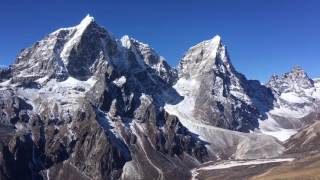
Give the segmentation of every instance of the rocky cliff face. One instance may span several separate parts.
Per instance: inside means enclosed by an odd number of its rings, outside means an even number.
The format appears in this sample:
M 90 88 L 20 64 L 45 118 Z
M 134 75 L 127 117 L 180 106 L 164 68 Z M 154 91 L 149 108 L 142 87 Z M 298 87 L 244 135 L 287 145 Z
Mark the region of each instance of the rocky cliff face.
M 194 98 L 193 111 L 191 112 L 195 118 L 201 120 L 205 123 L 211 125 L 227 129 L 235 130 L 244 132 L 248 132 L 258 127 L 258 118 L 265 119 L 265 112 L 273 108 L 273 104 L 274 98 L 271 90 L 263 86 L 261 86 L 259 82 L 252 81 L 248 81 L 245 76 L 237 72 L 231 63 L 226 47 L 223 45 L 219 36 L 215 36 L 213 39 L 202 42 L 194 46 L 188 50 L 182 59 L 178 68 L 179 80 L 176 86 L 178 88 L 188 81 L 193 82 L 195 85 L 193 94 Z
M 177 77 L 177 73 L 176 70 L 170 67 L 162 56 L 160 56 L 156 53 L 154 49 L 153 49 L 147 44 L 145 44 L 126 35 L 120 39 L 120 40 L 123 46 L 129 49 L 134 52 L 139 59 L 142 59 L 147 66 L 147 68 L 149 68 L 153 69 L 156 74 L 167 83 L 172 84 L 176 81 Z
M 13 65 L 0 71 L 0 175 L 1 179 L 124 179 L 188 179 L 190 175 L 189 169 L 198 166 L 201 162 L 225 159 L 271 158 L 281 155 L 285 149 L 282 143 L 272 137 L 255 131 L 270 122 L 270 117 L 275 107 L 283 107 L 284 103 L 282 96 L 293 82 L 283 79 L 289 86 L 282 87 L 284 83 L 269 82 L 267 87 L 262 85 L 257 81 L 247 80 L 244 75 L 238 73 L 232 65 L 225 47 L 218 36 L 210 40 L 202 42 L 188 50 L 182 59 L 177 70 L 170 67 L 160 55 L 148 45 L 127 36 L 117 40 L 106 30 L 98 25 L 92 17 L 86 16 L 78 26 L 57 30 L 29 48 L 23 50 Z M 304 82 L 302 89 L 313 89 L 318 93 L 318 83 L 300 80 Z M 291 87 L 300 86 L 300 81 Z M 298 74 L 303 79 L 307 76 Z
M 166 179 L 174 177 L 188 177 L 188 171 L 184 170 L 208 159 L 208 155 L 205 143 L 188 131 L 175 116 L 170 115 L 163 110 L 163 105 L 167 102 L 174 102 L 182 98 L 171 86 L 175 79 L 175 71 L 149 46 L 127 37 L 117 40 L 97 24 L 92 17 L 87 16 L 78 26 L 60 29 L 35 44 L 30 48 L 23 50 L 11 68 L 1 72 L 1 94 L 0 98 L 1 110 L 1 129 L 5 134 L 1 138 L 1 150 L 2 154 L 1 165 L 1 176 L 5 179 L 130 179 L 149 179 L 156 176 Z
M 74 27 L 60 29 L 50 34 L 42 40 L 36 43 L 30 48 L 24 49 L 18 57 L 12 68 L 13 73 L 13 81 L 17 82 L 28 81 L 33 81 L 40 78 L 54 78 L 59 81 L 63 81 L 70 76 L 80 80 L 88 80 L 94 73 L 98 73 L 99 68 L 101 68 L 101 63 L 106 61 L 110 58 L 115 55 L 117 46 L 115 41 L 111 35 L 104 29 L 97 25 L 92 17 L 87 16 L 80 24 Z
M 305 156 L 312 154 L 317 154 L 319 151 L 320 142 L 319 144 L 320 134 L 320 123 L 319 119 L 313 123 L 303 128 L 296 134 L 291 137 L 285 144 L 287 148 L 286 153 L 300 153 L 304 155 Z

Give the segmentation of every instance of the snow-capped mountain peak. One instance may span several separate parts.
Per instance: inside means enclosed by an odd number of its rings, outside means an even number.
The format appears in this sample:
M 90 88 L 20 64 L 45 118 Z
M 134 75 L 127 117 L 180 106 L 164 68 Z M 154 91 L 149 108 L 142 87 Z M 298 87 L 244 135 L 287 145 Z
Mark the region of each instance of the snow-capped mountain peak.
M 222 42 L 221 43 L 222 40 L 220 35 L 215 35 L 212 39 L 208 40 L 208 46 L 209 44 L 208 48 L 212 48 L 213 49 L 218 46 L 220 46 Z
M 130 49 L 131 45 L 132 44 L 129 36 L 127 35 L 125 35 L 121 37 L 120 41 L 123 47 L 125 47 L 129 49 Z
M 267 84 L 267 86 L 271 87 L 279 94 L 292 91 L 298 93 L 305 90 L 305 89 L 309 89 L 314 87 L 314 83 L 313 81 L 301 67 L 297 66 L 290 71 L 291 72 L 286 73 L 281 76 L 274 75 L 271 79 Z
M 225 73 L 228 71 L 234 71 L 228 55 L 226 47 L 222 43 L 221 37 L 218 34 L 211 39 L 202 42 L 190 48 L 186 53 L 180 62 L 178 66 L 179 76 L 187 78 L 196 77 L 208 74 L 212 71 L 220 72 Z
M 67 42 L 64 46 L 64 47 L 60 55 L 65 65 L 66 63 L 67 65 L 68 58 L 70 54 L 70 52 L 76 43 L 80 43 L 79 42 L 83 34 L 88 27 L 89 27 L 91 23 L 94 23 L 94 19 L 92 16 L 88 15 L 80 22 L 81 23 L 73 28 L 72 36 Z
M 272 135 L 283 141 L 287 140 L 293 134 L 297 133 L 298 129 L 304 127 L 308 122 L 308 116 L 312 116 L 317 110 L 320 106 L 319 102 L 320 98 L 320 89 L 317 83 L 310 78 L 304 70 L 300 67 L 296 65 L 291 71 L 279 76 L 277 75 L 273 75 L 270 81 L 265 85 L 272 90 L 275 98 L 275 103 L 274 108 L 269 111 L 267 119 L 259 122 L 259 128 L 263 133 Z
M 273 98 L 271 91 L 269 91 L 258 83 L 246 79 L 244 75 L 238 73 L 232 65 L 228 55 L 226 47 L 222 44 L 220 36 L 216 36 L 212 39 L 201 42 L 188 50 L 180 62 L 178 69 L 179 79 L 175 85 L 177 91 L 184 95 L 185 99 L 175 107 L 182 111 L 187 108 L 183 107 L 188 105 L 188 112 L 183 112 L 203 123 L 234 130 L 245 131 L 253 130 L 257 125 L 257 118 L 264 115 L 264 111 L 272 106 Z M 247 118 L 240 118 L 231 111 L 237 111 L 241 116 Z
M 59 28 L 59 29 L 49 34 L 53 35 L 56 34 L 57 34 L 61 31 L 66 30 L 77 30 L 75 29 L 82 30 L 87 28 L 85 27 L 88 27 L 91 23 L 95 22 L 95 21 L 94 17 L 93 17 L 88 14 L 80 21 L 80 23 L 74 26 L 70 27 Z
M 31 47 L 23 50 L 13 65 L 5 69 L 0 69 L 0 131 L 4 141 L 0 141 L 0 152 L 5 158 L 0 159 L 0 168 L 5 167 L 5 171 L 0 171 L 0 177 L 4 177 L 2 173 L 21 172 L 25 176 L 21 179 L 34 179 L 33 176 L 43 179 L 67 179 L 73 176 L 81 179 L 155 179 L 186 179 L 189 175 L 187 170 L 204 162 L 225 159 L 252 159 L 277 157 L 284 152 L 284 145 L 272 136 L 284 141 L 297 131 L 304 123 L 304 118 L 315 110 L 316 102 L 320 100 L 320 80 L 311 80 L 301 68 L 296 68 L 282 76 L 274 76 L 267 86 L 261 85 L 258 81 L 248 80 L 233 67 L 226 48 L 218 35 L 191 47 L 182 58 L 177 71 L 173 68 L 150 46 L 126 35 L 117 40 L 106 30 L 97 24 L 92 16 L 87 15 L 79 24 L 73 27 L 59 29 Z
M 36 43 L 31 47 L 23 50 L 13 67 L 13 71 L 19 79 L 25 79 L 26 76 L 33 79 L 42 78 L 46 76 L 49 78 L 54 77 L 64 81 L 68 75 L 80 80 L 87 80 L 94 73 L 97 68 L 97 66 L 102 59 L 110 58 L 113 54 L 117 45 L 114 38 L 108 31 L 101 27 L 95 22 L 94 18 L 89 15 L 87 15 L 79 24 L 73 27 L 66 28 L 62 28 L 50 34 L 42 40 Z
M 84 17 L 86 18 L 83 18 L 79 25 L 78 24 L 78 28 L 80 26 L 88 26 L 90 23 L 95 21 L 94 17 L 89 14 L 88 14 Z
M 124 35 L 120 40 L 121 43 L 123 47 L 130 50 L 135 53 L 135 54 L 138 58 L 139 64 L 144 67 L 146 65 L 155 71 L 163 80 L 167 82 L 172 83 L 176 80 L 176 73 L 175 69 L 171 68 L 164 58 L 161 56 L 152 48 L 147 44 L 139 41 L 127 35 Z

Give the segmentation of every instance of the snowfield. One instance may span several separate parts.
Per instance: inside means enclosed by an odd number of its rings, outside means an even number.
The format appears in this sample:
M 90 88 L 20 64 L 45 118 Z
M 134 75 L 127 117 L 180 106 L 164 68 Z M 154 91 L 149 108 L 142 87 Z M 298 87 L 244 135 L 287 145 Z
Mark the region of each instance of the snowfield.
M 275 139 L 269 136 L 263 134 L 257 133 L 243 133 L 224 129 L 205 124 L 193 117 L 192 113 L 194 108 L 194 93 L 199 89 L 199 84 L 196 79 L 190 80 L 185 79 L 181 77 L 174 87 L 180 95 L 184 96 L 184 98 L 180 103 L 173 105 L 167 103 L 164 107 L 167 112 L 178 117 L 181 123 L 191 132 L 199 136 L 200 139 L 208 143 L 207 147 L 212 156 L 216 156 L 219 154 L 224 153 L 225 149 L 231 148 L 236 146 L 235 152 L 232 152 L 232 158 L 239 159 L 271 158 L 276 157 L 282 153 L 284 149 L 282 145 Z
M 274 131 L 269 131 L 261 130 L 260 132 L 264 134 L 272 136 L 283 142 L 287 140 L 293 135 L 297 133 L 299 131 L 292 129 L 288 129 L 278 128 L 278 130 Z
M 295 93 L 294 92 L 290 92 L 288 93 L 282 93 L 280 97 L 284 100 L 291 103 L 305 103 L 306 101 L 304 98 L 300 97 Z
M 257 129 L 253 132 L 257 133 L 261 133 L 272 136 L 283 142 L 290 138 L 293 135 L 297 133 L 297 130 L 295 129 L 288 129 L 284 128 L 275 120 L 269 115 L 268 119 L 264 120 L 259 120 L 259 129 Z M 300 121 L 297 120 L 296 124 L 300 124 Z
M 90 91 L 93 88 L 97 81 L 97 80 L 94 76 L 85 81 L 81 81 L 76 79 L 72 77 L 68 77 L 65 81 L 60 82 L 52 79 L 46 83 L 47 77 L 44 77 L 37 80 L 37 82 L 43 86 L 39 89 L 35 88 L 17 88 L 16 91 L 17 95 L 25 98 L 28 103 L 32 105 L 35 109 L 35 111 L 40 111 L 44 109 L 48 106 L 52 107 L 56 104 L 58 105 L 59 109 L 70 110 L 76 109 L 79 105 L 79 101 L 84 98 L 86 93 Z M 5 82 L 0 85 L 0 90 L 2 85 L 7 85 L 3 87 L 11 86 L 14 88 L 20 84 L 9 84 Z M 39 102 L 43 102 L 40 105 Z

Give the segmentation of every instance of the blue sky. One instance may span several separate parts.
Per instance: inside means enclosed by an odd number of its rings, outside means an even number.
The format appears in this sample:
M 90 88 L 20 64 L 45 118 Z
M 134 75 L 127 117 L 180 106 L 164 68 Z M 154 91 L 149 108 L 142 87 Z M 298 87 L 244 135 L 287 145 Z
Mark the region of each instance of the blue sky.
M 300 65 L 308 72 L 311 77 L 320 77 L 320 1 L 316 0 L 192 0 L 97 0 L 52 0 L 48 1 L 40 0 L 0 0 L 0 22 L 1 26 L 0 41 L 0 64 L 7 65 L 13 63 L 16 56 L 20 50 L 43 38 L 47 34 L 61 27 L 66 27 L 76 25 L 87 14 L 94 16 L 97 22 L 106 28 L 118 38 L 126 34 L 151 45 L 160 55 L 164 56 L 171 65 L 175 66 L 188 48 L 203 40 L 209 39 L 218 33 L 222 38 L 223 42 L 228 48 L 231 59 L 235 67 L 250 79 L 257 79 L 265 82 L 273 74 L 279 74 L 289 71 L 294 65 Z

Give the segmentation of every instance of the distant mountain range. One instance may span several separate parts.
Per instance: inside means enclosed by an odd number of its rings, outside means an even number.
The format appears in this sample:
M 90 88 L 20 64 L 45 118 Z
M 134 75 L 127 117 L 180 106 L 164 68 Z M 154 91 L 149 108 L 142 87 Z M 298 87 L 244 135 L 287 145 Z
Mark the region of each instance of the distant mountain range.
M 267 171 L 281 169 L 291 174 L 295 168 L 282 169 L 294 165 L 318 163 L 316 156 L 314 161 L 308 161 L 319 152 L 320 146 L 319 122 L 320 106 L 320 79 L 312 79 L 299 67 L 295 67 L 292 71 L 280 76 L 272 76 L 269 82 L 264 85 L 255 80 L 249 80 L 233 66 L 220 36 L 202 42 L 190 48 L 181 59 L 177 69 L 170 67 L 164 58 L 148 45 L 127 36 L 117 39 L 106 30 L 97 24 L 93 17 L 88 15 L 75 27 L 61 28 L 35 43 L 29 48 L 23 49 L 13 64 L 0 70 L 0 180 L 53 180 L 126 179 L 131 180 L 170 179 L 273 179 Z M 294 178 L 309 177 L 304 173 L 287 177 Z M 320 173 L 312 173 L 311 177 L 320 177 Z M 316 170 L 320 171 L 320 166 L 315 166 Z M 281 175 L 280 170 L 276 174 Z

